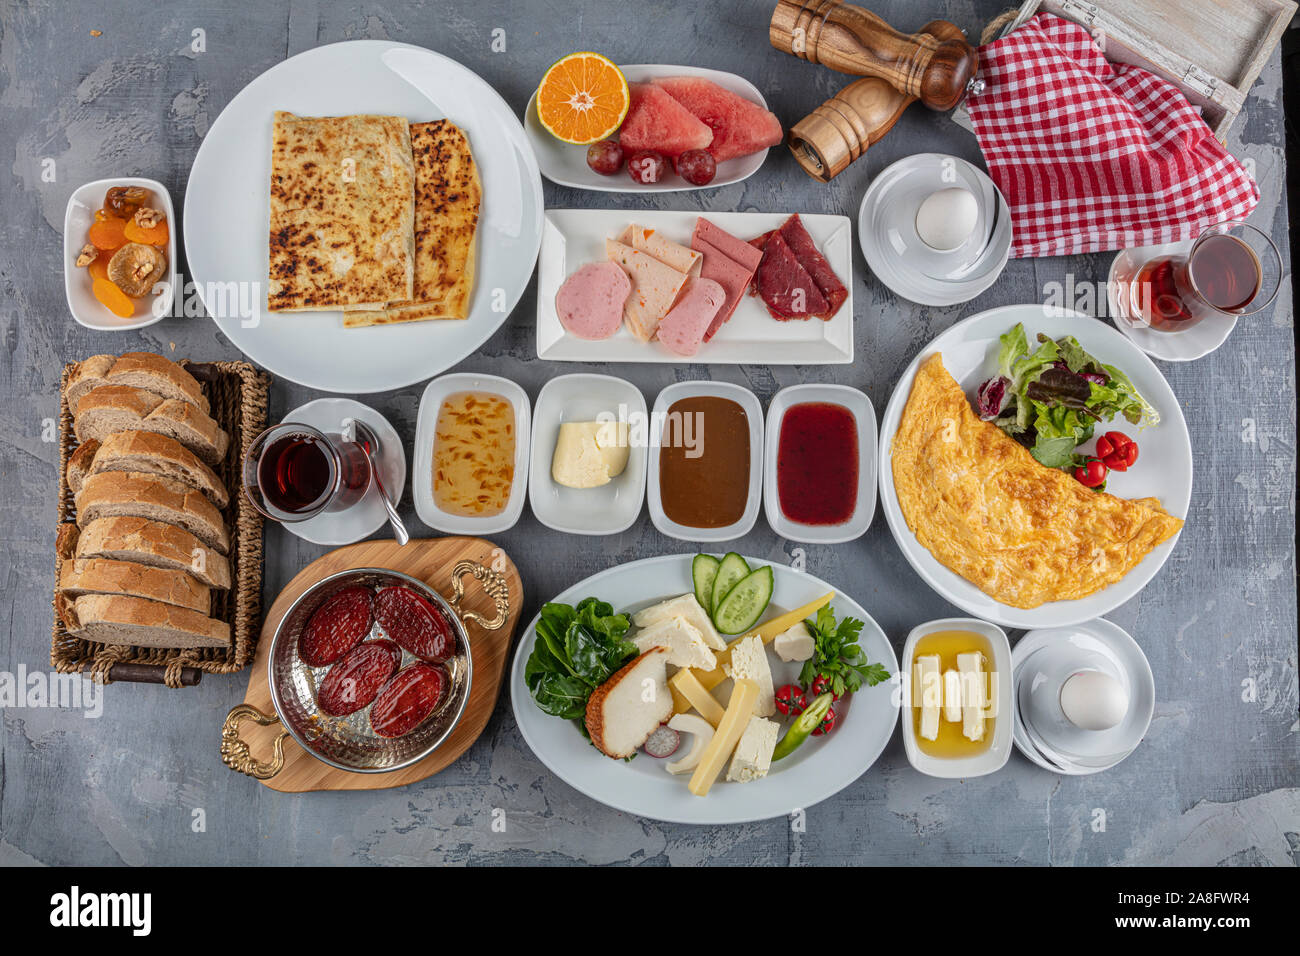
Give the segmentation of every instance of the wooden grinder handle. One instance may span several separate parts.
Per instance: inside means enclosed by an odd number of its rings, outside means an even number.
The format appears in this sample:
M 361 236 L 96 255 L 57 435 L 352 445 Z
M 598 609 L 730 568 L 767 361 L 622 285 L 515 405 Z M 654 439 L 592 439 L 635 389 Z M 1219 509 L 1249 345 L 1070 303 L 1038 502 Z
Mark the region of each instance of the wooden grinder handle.
M 769 38 L 775 48 L 841 72 L 884 79 L 904 94 L 920 99 L 929 108 L 946 111 L 957 105 L 978 68 L 978 52 L 961 36 L 944 40 L 928 33 L 902 34 L 869 10 L 837 0 L 779 0 L 770 21 Z
M 828 182 L 861 156 L 893 127 L 906 108 L 918 98 L 898 90 L 882 78 L 867 77 L 854 82 L 826 101 L 791 128 L 787 143 L 797 161 L 807 174 L 821 182 Z M 955 39 L 964 41 L 964 36 L 953 23 L 936 19 L 922 28 L 922 33 L 944 41 Z

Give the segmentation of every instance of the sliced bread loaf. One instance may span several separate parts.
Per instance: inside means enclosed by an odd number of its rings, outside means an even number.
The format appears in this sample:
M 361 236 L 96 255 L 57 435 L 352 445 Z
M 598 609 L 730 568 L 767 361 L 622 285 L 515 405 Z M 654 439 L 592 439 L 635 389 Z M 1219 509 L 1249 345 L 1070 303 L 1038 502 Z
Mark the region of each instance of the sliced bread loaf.
M 113 433 L 132 430 L 160 433 L 172 438 L 191 450 L 209 465 L 215 465 L 224 458 L 230 438 L 212 418 L 188 402 L 176 399 L 164 399 L 144 389 L 121 385 L 101 385 L 85 394 L 76 404 L 74 414 L 74 431 L 79 441 L 97 440 L 101 442 Z
M 65 391 L 68 408 L 74 412 L 80 400 L 91 390 L 107 383 L 106 376 L 118 358 L 114 355 L 95 355 L 75 364 L 69 373 Z
M 68 460 L 66 474 L 67 484 L 74 494 L 79 491 L 86 475 L 90 472 L 94 458 L 100 446 L 99 442 L 93 439 L 79 444 Z
M 155 568 L 133 562 L 98 558 L 62 561 L 58 585 L 60 591 L 75 599 L 85 594 L 117 594 L 140 597 L 186 608 L 206 614 L 210 611 L 210 588 L 191 576 L 184 570 Z
M 103 355 L 92 356 L 75 365 L 69 376 L 66 393 L 69 408 L 75 411 L 80 400 L 92 390 L 104 385 L 132 386 L 146 390 L 163 399 L 178 399 L 194 405 L 205 414 L 210 412 L 209 403 L 196 379 L 177 364 L 155 353 L 141 352 L 128 352 L 121 356 Z
M 92 440 L 78 449 L 69 462 L 69 484 L 76 493 L 80 486 L 73 483 L 72 464 L 82 449 L 90 445 L 97 447 L 92 460 L 86 469 L 86 474 L 97 474 L 112 471 L 120 471 L 153 474 L 178 480 L 201 491 L 221 509 L 229 503 L 229 492 L 213 470 L 175 439 L 157 432 L 127 431 L 112 434 L 103 439 L 102 444 Z
M 207 546 L 191 533 L 179 527 L 137 516 L 102 517 L 88 522 L 81 530 L 72 524 L 60 525 L 60 540 L 71 539 L 71 548 L 65 555 L 80 558 L 105 558 L 132 562 L 158 568 L 183 570 L 201 582 L 214 588 L 229 589 L 232 581 L 230 565 L 227 558 Z
M 59 612 L 68 631 L 75 636 L 91 642 L 165 648 L 229 647 L 231 637 L 229 625 L 196 611 L 143 598 L 119 595 L 86 594 L 71 600 L 65 599 L 59 603 Z
M 199 492 L 181 482 L 159 476 L 127 472 L 105 472 L 86 476 L 80 493 L 75 496 L 78 524 L 84 527 L 90 522 L 103 517 L 134 516 L 172 524 L 184 529 L 223 554 L 229 552 L 229 537 L 220 513 L 212 503 Z

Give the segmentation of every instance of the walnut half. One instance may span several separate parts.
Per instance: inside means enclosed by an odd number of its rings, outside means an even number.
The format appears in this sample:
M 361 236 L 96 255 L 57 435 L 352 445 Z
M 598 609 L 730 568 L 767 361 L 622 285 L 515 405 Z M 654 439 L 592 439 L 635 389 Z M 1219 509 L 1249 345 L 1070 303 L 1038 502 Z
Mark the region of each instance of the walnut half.
M 92 244 L 88 243 L 83 246 L 76 260 L 75 265 L 80 268 L 88 267 L 98 256 L 98 249 Z
M 141 207 L 136 212 L 133 218 L 136 225 L 142 228 L 147 229 L 152 228 L 160 223 L 164 219 L 164 215 L 160 210 L 149 207 Z

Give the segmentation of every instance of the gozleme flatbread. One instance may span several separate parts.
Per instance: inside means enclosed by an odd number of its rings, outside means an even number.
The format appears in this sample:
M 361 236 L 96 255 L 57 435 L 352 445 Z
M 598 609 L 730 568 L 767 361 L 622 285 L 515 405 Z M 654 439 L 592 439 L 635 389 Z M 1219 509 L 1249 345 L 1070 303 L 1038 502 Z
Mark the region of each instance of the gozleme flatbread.
M 624 318 L 632 334 L 642 341 L 650 341 L 656 333 L 659 321 L 671 308 L 688 276 L 664 264 L 654 257 L 615 240 L 606 239 L 607 258 L 619 264 L 629 276 L 633 287 L 624 304 Z
M 378 311 L 346 309 L 343 323 L 347 328 L 435 319 L 467 319 L 475 275 L 477 226 L 482 195 L 481 184 L 469 143 L 463 131 L 447 120 L 411 125 L 410 134 L 415 173 L 414 243 L 415 247 L 414 287 L 411 301 L 394 301 Z
M 1166 513 L 1156 499 L 1128 500 L 1087 488 L 1065 472 L 1040 465 L 1018 442 L 976 415 L 960 386 L 945 369 L 938 353 L 921 362 L 891 450 L 894 484 L 902 513 L 919 542 L 941 563 L 1001 603 L 1026 610 L 1048 602 L 1082 598 L 1120 579 L 1157 547 L 1180 530 L 1184 522 Z
M 413 298 L 414 235 L 414 172 L 408 123 L 403 117 L 380 116 L 300 117 L 278 110 L 274 119 L 270 203 L 268 307 L 271 312 L 383 307 L 390 302 Z

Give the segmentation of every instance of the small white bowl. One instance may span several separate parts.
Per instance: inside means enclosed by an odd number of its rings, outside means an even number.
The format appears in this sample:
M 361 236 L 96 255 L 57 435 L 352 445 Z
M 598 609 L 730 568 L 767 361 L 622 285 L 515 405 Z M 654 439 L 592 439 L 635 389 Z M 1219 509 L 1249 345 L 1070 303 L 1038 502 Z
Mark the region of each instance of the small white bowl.
M 876 510 L 877 424 L 874 409 L 868 397 L 858 389 L 849 386 L 829 384 L 801 384 L 780 389 L 769 404 L 766 421 L 764 484 L 764 508 L 768 523 L 776 533 L 789 540 L 806 543 L 833 544 L 855 540 L 868 530 Z M 824 403 L 843 407 L 853 415 L 856 423 L 858 451 L 858 484 L 855 510 L 846 521 L 835 525 L 811 525 L 790 520 L 781 509 L 778 487 L 778 459 L 781 428 L 785 414 L 791 406 L 805 403 Z
M 431 380 L 423 394 L 418 414 L 413 462 L 412 489 L 417 514 L 427 526 L 451 534 L 485 535 L 506 531 L 518 521 L 526 498 L 530 457 L 531 407 L 527 393 L 516 382 L 494 375 L 466 372 L 445 375 Z M 437 506 L 434 500 L 432 482 L 433 448 L 436 425 L 441 406 L 446 396 L 465 391 L 487 392 L 502 396 L 511 402 L 515 413 L 515 452 L 514 473 L 509 500 L 501 513 L 484 517 L 471 517 L 449 514 Z
M 67 204 L 64 227 L 64 261 L 65 294 L 72 317 L 82 326 L 101 331 L 117 331 L 142 328 L 153 324 L 170 315 L 175 297 L 177 277 L 176 266 L 176 248 L 177 228 L 172 201 L 166 188 L 155 180 L 136 177 L 119 177 L 87 183 L 74 191 Z M 105 193 L 112 186 L 138 186 L 150 190 L 166 216 L 169 233 L 167 251 L 168 266 L 164 290 L 157 295 L 136 302 L 137 315 L 127 318 L 116 316 L 95 298 L 87 269 L 75 266 L 78 256 L 87 241 L 87 232 L 93 222 L 94 213 L 102 207 Z
M 652 521 L 655 527 L 669 537 L 692 542 L 726 542 L 747 534 L 755 524 L 760 508 L 762 492 L 763 446 L 764 427 L 762 407 L 755 393 L 739 385 L 704 380 L 674 383 L 660 392 L 653 407 L 648 454 L 647 499 Z M 698 528 L 682 525 L 670 520 L 664 512 L 659 478 L 661 445 L 664 419 L 672 405 L 684 397 L 711 396 L 729 399 L 738 403 L 746 412 L 749 428 L 750 458 L 746 507 L 740 519 L 731 525 L 717 528 Z
M 969 778 L 986 775 L 1002 768 L 1010 757 L 1014 727 L 1013 674 L 1009 642 L 1005 632 L 999 626 L 973 618 L 948 618 L 932 621 L 915 627 L 910 633 L 905 644 L 899 671 L 904 691 L 901 719 L 906 754 L 913 767 L 922 773 L 939 778 Z M 931 756 L 921 750 L 916 738 L 916 730 L 907 689 L 911 687 L 914 652 L 919 639 L 930 634 L 949 630 L 968 630 L 982 635 L 989 641 L 993 655 L 993 670 L 997 677 L 998 708 L 994 726 L 993 740 L 987 749 L 970 757 L 946 758 Z
M 532 452 L 529 499 L 534 516 L 543 524 L 558 531 L 580 535 L 608 535 L 624 531 L 637 521 L 645 498 L 648 431 L 647 401 L 639 389 L 622 378 L 588 373 L 577 373 L 550 378 L 539 394 L 533 415 Z M 625 470 L 607 484 L 597 488 L 579 489 L 559 485 L 552 477 L 552 461 L 561 423 L 603 420 L 608 414 L 628 423 L 631 448 Z

